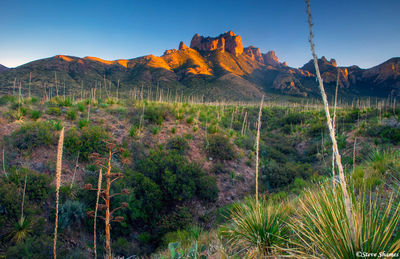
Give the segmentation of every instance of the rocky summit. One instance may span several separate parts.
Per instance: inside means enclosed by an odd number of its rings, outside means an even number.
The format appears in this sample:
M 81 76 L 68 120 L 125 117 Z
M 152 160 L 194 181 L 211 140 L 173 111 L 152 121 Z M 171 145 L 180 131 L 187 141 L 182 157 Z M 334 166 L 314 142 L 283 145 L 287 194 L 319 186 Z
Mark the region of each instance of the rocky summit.
M 86 57 L 82 58 L 70 56 L 60 55 L 35 61 L 10 69 L 0 66 L 0 93 L 10 92 L 16 82 L 26 88 L 31 73 L 31 88 L 33 93 L 42 94 L 46 87 L 56 86 L 56 82 L 65 86 L 67 90 L 71 92 L 105 82 L 111 86 L 118 86 L 121 91 L 128 91 L 136 87 L 160 88 L 169 91 L 178 91 L 188 95 L 202 96 L 206 99 L 213 100 L 227 99 L 232 100 L 250 100 L 257 99 L 262 95 L 288 95 L 304 97 L 315 97 L 319 95 L 316 81 L 314 64 L 312 59 L 300 68 L 289 67 L 286 62 L 281 62 L 273 49 L 263 54 L 258 47 L 253 46 L 243 47 L 242 38 L 231 30 L 216 37 L 207 37 L 195 34 L 190 43 L 190 48 L 182 40 L 176 49 L 166 50 L 162 56 L 149 55 L 131 59 L 122 59 L 110 61 L 94 57 Z M 362 69 L 357 66 L 343 67 L 338 66 L 335 59 L 328 59 L 322 56 L 318 62 L 328 95 L 334 93 L 339 72 L 340 96 L 350 98 L 364 96 L 371 96 L 384 97 L 400 95 L 400 58 L 393 58 L 381 64 L 369 69 Z

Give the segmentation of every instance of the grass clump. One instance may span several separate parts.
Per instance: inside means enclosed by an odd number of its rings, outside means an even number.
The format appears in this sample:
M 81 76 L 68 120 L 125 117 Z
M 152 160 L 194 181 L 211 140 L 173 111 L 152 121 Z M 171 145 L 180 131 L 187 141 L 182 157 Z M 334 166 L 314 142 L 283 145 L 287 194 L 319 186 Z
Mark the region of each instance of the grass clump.
M 32 110 L 30 113 L 30 117 L 34 120 L 35 120 L 39 119 L 42 115 L 42 112 L 39 110 Z
M 400 203 L 396 203 L 392 195 L 387 202 L 375 194 L 362 191 L 357 195 L 353 192 L 349 190 L 351 201 L 352 201 L 351 214 L 354 223 L 354 235 L 352 232 L 349 221 L 346 214 L 344 200 L 343 191 L 341 187 L 332 188 L 331 185 L 323 185 L 316 190 L 309 190 L 305 192 L 299 203 L 300 208 L 298 216 L 293 218 L 292 227 L 300 240 L 302 240 L 308 254 L 319 257 L 330 258 L 355 258 L 359 257 L 359 252 L 374 253 L 378 255 L 380 252 L 393 253 L 400 250 L 400 242 L 399 238 L 395 239 L 396 231 L 400 217 Z
M 61 114 L 61 109 L 58 107 L 49 107 L 47 110 L 47 114 L 51 115 L 60 116 Z
M 73 121 L 74 120 L 75 120 L 77 116 L 77 112 L 76 109 L 72 108 L 71 108 L 67 110 L 66 115 L 68 119 Z
M 258 258 L 272 256 L 281 254 L 287 245 L 287 240 L 289 236 L 289 229 L 285 222 L 288 220 L 288 207 L 277 205 L 264 199 L 259 199 L 258 207 L 255 199 L 249 199 L 242 203 L 234 204 L 230 216 L 230 223 L 220 228 L 220 234 L 222 239 L 233 253 L 241 257 L 252 258 Z

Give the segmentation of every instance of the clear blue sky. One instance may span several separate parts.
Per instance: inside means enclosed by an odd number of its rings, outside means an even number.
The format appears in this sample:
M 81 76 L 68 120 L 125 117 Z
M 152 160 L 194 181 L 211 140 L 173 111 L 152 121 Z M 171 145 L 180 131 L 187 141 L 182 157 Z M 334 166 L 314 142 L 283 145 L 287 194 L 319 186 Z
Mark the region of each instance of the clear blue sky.
M 0 64 L 12 67 L 34 60 L 61 54 L 83 57 L 94 56 L 106 59 L 132 58 L 149 54 L 162 55 L 165 49 L 177 48 L 182 39 L 188 46 L 194 33 L 207 36 L 215 36 L 226 31 L 231 30 L 242 36 L 244 46 L 253 45 L 259 47 L 262 52 L 274 50 L 281 61 L 287 61 L 289 66 L 300 67 L 311 58 L 308 42 L 308 30 L 306 19 L 305 4 L 303 0 L 250 0 L 246 1 L 226 0 L 169 1 L 165 0 L 71 0 L 67 1 L 61 0 L 44 1 L 40 0 L 0 0 Z M 392 57 L 400 56 L 400 0 L 339 0 L 333 1 L 311 0 L 316 37 L 317 55 L 336 58 L 338 65 L 349 65 L 356 64 L 364 68 L 376 65 Z

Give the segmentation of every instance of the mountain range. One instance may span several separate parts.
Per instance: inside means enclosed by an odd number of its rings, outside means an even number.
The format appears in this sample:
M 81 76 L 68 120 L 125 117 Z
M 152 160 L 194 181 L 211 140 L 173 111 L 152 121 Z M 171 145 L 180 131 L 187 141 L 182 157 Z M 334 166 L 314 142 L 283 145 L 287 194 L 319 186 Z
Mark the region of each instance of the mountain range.
M 26 87 L 30 79 L 32 92 L 42 95 L 45 88 L 57 84 L 64 84 L 68 91 L 80 91 L 81 87 L 86 89 L 105 83 L 112 87 L 119 85 L 121 91 L 139 87 L 148 87 L 183 92 L 184 94 L 201 96 L 209 100 L 227 99 L 234 100 L 252 100 L 268 94 L 288 95 L 304 97 L 315 97 L 319 94 L 316 81 L 314 65 L 312 59 L 300 68 L 294 68 L 279 60 L 274 51 L 263 53 L 255 46 L 243 47 L 241 36 L 229 31 L 215 37 L 203 37 L 195 33 L 188 48 L 184 42 L 180 42 L 178 49 L 166 50 L 162 56 L 149 55 L 131 59 L 122 59 L 110 61 L 94 57 L 86 57 L 82 58 L 63 55 L 57 55 L 53 57 L 38 60 L 13 68 L 0 67 L 0 91 L 4 93 L 9 92 L 16 83 Z M 334 59 L 327 60 L 323 55 L 318 61 L 322 77 L 328 93 L 333 93 L 336 85 L 337 76 L 338 72 L 341 97 L 368 96 L 384 97 L 400 95 L 400 58 L 396 57 L 369 69 L 362 69 L 358 66 L 338 67 Z

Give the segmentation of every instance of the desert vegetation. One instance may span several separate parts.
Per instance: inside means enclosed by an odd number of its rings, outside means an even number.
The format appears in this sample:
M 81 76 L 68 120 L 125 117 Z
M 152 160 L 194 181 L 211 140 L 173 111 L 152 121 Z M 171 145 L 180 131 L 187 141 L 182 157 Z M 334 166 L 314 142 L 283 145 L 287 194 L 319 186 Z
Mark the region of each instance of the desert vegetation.
M 323 102 L 306 99 L 275 100 L 268 97 L 248 103 L 230 102 L 207 103 L 198 98 L 159 89 L 136 89 L 124 92 L 107 86 L 105 76 L 103 88 L 92 88 L 77 95 L 50 88 L 42 96 L 34 95 L 20 90 L 0 97 L 0 141 L 1 155 L 0 180 L 0 258 L 128 258 L 134 256 L 146 258 L 316 258 L 356 258 L 365 252 L 377 258 L 384 251 L 384 257 L 396 257 L 400 251 L 400 108 L 395 99 L 349 100 L 334 96 L 327 96 L 318 69 L 318 62 L 314 49 L 310 8 L 307 1 L 310 30 L 310 42 Z
M 334 243 L 328 235 L 325 242 L 318 237 L 333 227 L 329 221 L 316 222 L 312 215 L 318 214 L 323 220 L 337 217 L 338 222 L 343 222 L 342 189 L 332 186 L 332 150 L 324 112 L 319 105 L 294 105 L 265 102 L 260 116 L 259 163 L 259 206 L 255 202 L 255 165 L 259 104 L 167 102 L 149 99 L 120 98 L 111 100 L 100 98 L 71 100 L 66 107 L 62 97 L 47 100 L 24 97 L 21 101 L 21 108 L 27 110 L 23 117 L 15 117 L 12 112 L 18 99 L 3 95 L 1 108 L 2 131 L 1 210 L 1 254 L 7 257 L 52 257 L 56 198 L 57 144 L 60 131 L 64 127 L 63 154 L 59 193 L 57 255 L 63 258 L 94 257 L 93 217 L 97 202 L 97 192 L 84 189 L 98 188 L 100 168 L 103 173 L 102 188 L 106 188 L 106 168 L 102 168 L 95 157 L 108 157 L 109 153 L 106 143 L 114 143 L 118 152 L 111 155 L 111 174 L 125 176 L 110 186 L 110 194 L 127 193 L 111 198 L 110 211 L 123 206 L 112 215 L 118 222 L 112 223 L 110 244 L 112 256 L 149 255 L 153 257 L 192 257 L 199 256 L 235 257 L 269 255 L 305 256 L 311 253 L 317 256 L 335 257 L 340 255 L 327 255 L 339 247 L 321 247 L 327 243 Z M 343 100 L 336 110 L 336 136 L 352 204 L 352 214 L 356 223 L 361 219 L 364 225 L 354 225 L 359 236 L 352 236 L 349 226 L 345 224 L 330 236 L 341 236 L 351 241 L 339 251 L 349 255 L 358 249 L 374 251 L 381 248 L 387 251 L 398 251 L 398 195 L 400 166 L 398 162 L 400 144 L 395 134 L 399 120 L 399 108 L 388 103 L 384 105 L 343 105 Z M 100 218 L 97 222 L 97 258 L 107 254 L 105 223 Z M 374 229 L 391 235 L 368 239 Z M 99 203 L 98 216 L 104 217 L 105 207 Z M 51 107 L 57 107 L 61 113 L 45 112 Z M 372 246 L 359 246 L 366 237 Z M 73 109 L 77 115 L 73 118 L 68 114 Z M 315 249 L 317 239 L 323 243 Z M 35 110 L 40 116 L 30 116 Z M 317 203 L 326 207 L 316 207 Z

